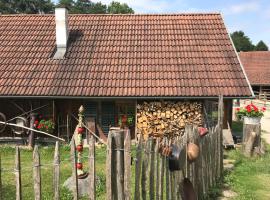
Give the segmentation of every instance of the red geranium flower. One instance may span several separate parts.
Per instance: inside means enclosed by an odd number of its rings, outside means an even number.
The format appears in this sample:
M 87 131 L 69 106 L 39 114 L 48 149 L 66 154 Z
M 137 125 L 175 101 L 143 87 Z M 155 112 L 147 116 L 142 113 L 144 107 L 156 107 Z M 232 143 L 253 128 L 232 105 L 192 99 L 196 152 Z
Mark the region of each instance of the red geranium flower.
M 265 111 L 266 111 L 266 107 L 263 107 L 262 110 Z
M 236 108 L 236 111 L 240 111 L 240 108 Z

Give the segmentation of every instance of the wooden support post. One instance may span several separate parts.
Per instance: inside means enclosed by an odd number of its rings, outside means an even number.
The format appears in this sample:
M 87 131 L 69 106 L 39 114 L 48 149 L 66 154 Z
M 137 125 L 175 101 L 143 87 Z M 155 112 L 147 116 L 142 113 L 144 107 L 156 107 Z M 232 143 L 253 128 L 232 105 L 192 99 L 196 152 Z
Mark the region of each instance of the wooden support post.
M 131 137 L 130 132 L 127 128 L 126 132 L 124 144 L 124 198 L 127 200 L 131 200 Z
M 22 199 L 21 182 L 21 171 L 20 154 L 20 150 L 18 146 L 16 147 L 15 164 L 15 171 L 16 187 L 16 200 L 18 200 Z
M 67 114 L 67 120 L 66 118 L 67 122 L 67 128 L 66 126 L 67 132 L 67 142 L 71 141 L 70 140 L 70 126 L 69 121 L 70 123 L 69 119 L 70 120 L 69 114 Z M 58 133 L 59 135 L 59 132 Z M 59 136 L 58 135 L 58 137 L 59 137 Z
M 141 175 L 142 155 L 142 148 L 143 146 L 142 141 L 142 137 L 143 136 L 139 137 L 139 140 L 137 145 L 136 154 L 136 158 L 135 175 L 135 190 L 134 199 L 138 199 L 139 200 L 141 199 L 140 186 Z
M 40 164 L 40 156 L 38 151 L 38 147 L 36 144 L 33 152 L 33 170 L 34 186 L 34 192 L 35 200 L 41 200 L 42 196 L 41 198 L 41 181 Z
M 218 157 L 219 155 L 218 160 L 219 164 L 218 169 L 219 167 L 219 177 L 222 177 L 223 171 L 223 124 L 224 110 L 223 95 L 219 96 L 219 104 L 218 111 L 219 115 L 218 124 L 219 127 L 217 132 L 214 133 L 218 133 Z
M 74 137 L 71 142 L 71 152 L 70 152 L 72 168 L 72 179 L 74 183 L 74 187 L 75 186 L 72 192 L 73 192 L 73 196 L 74 200 L 78 200 L 79 199 L 78 190 L 78 183 L 77 170 L 76 166 L 77 164 L 76 151 L 76 147 Z
M 91 200 L 95 200 L 96 198 L 95 194 L 96 190 L 96 183 L 95 185 L 96 178 L 96 174 L 95 157 L 95 137 L 91 134 L 89 137 L 89 187 L 89 199 Z
M 60 198 L 60 187 L 59 189 L 60 183 L 60 163 L 59 146 L 59 142 L 57 141 L 55 145 L 54 160 L 53 164 L 54 166 L 53 182 L 54 188 L 54 200 L 59 200 Z
M 260 154 L 261 146 L 261 124 L 255 124 L 257 125 L 249 124 L 244 124 L 243 127 L 243 154 L 249 157 L 253 155 L 255 149 L 256 147 L 257 151 L 256 153 Z
M 112 148 L 111 150 L 112 142 L 112 136 L 111 132 L 109 132 L 108 137 L 107 143 L 107 147 L 106 164 L 106 194 L 107 200 L 111 200 L 113 199 L 112 184 L 112 167 L 111 163 L 112 155 Z
M 34 145 L 35 145 L 34 132 L 35 131 L 30 131 L 30 133 L 28 139 L 28 146 L 33 149 Z M 34 123 L 36 119 L 37 114 L 35 113 L 31 113 L 30 116 L 30 128 L 33 129 L 34 127 Z

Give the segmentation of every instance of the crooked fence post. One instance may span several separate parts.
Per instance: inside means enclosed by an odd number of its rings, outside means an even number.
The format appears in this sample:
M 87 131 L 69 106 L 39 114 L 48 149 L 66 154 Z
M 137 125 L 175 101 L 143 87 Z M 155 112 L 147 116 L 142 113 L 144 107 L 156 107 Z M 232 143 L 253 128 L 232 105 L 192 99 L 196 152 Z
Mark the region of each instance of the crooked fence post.
M 15 163 L 15 171 L 16 187 L 16 200 L 20 200 L 22 198 L 21 195 L 22 194 L 21 191 L 21 170 L 20 155 L 20 150 L 18 146 L 16 148 Z
M 38 147 L 39 146 L 35 145 L 33 153 L 33 170 L 34 186 L 34 190 L 35 200 L 41 200 L 41 182 L 40 165 L 40 156 L 38 151 Z
M 89 199 L 91 200 L 95 200 L 96 197 L 95 194 L 96 187 L 95 182 L 96 171 L 95 166 L 95 139 L 93 135 L 91 134 L 89 138 Z
M 72 166 L 72 179 L 74 183 L 73 191 L 71 192 L 73 192 L 73 196 L 74 200 L 78 200 L 79 196 L 78 198 L 78 184 L 77 171 L 76 164 L 77 166 L 76 151 L 75 146 L 75 142 L 74 138 L 72 138 L 71 145 L 71 149 L 70 154 Z
M 111 172 L 112 168 L 111 167 L 112 151 L 111 147 L 112 143 L 112 136 L 111 132 L 109 132 L 108 137 L 107 143 L 107 147 L 106 164 L 106 194 L 107 200 L 111 200 L 112 198 L 112 178 L 111 180 L 112 176 L 112 170 Z
M 53 162 L 54 166 L 53 165 L 54 169 L 53 182 L 54 188 L 54 200 L 59 200 L 60 196 L 59 190 L 60 180 L 60 163 L 59 146 L 59 142 L 57 141 L 55 145 L 54 160 L 54 164 Z
M 2 189 L 2 179 L 1 174 L 2 170 L 1 159 L 1 151 L 0 154 L 0 200 L 3 200 Z
M 140 136 L 139 139 L 137 146 L 136 153 L 136 159 L 135 176 L 135 190 L 134 199 L 139 200 L 141 199 L 140 186 L 141 172 L 142 156 L 142 136 Z
M 131 146 L 130 131 L 128 130 L 126 130 L 126 134 L 124 144 L 124 196 L 125 200 L 130 200 L 131 198 Z

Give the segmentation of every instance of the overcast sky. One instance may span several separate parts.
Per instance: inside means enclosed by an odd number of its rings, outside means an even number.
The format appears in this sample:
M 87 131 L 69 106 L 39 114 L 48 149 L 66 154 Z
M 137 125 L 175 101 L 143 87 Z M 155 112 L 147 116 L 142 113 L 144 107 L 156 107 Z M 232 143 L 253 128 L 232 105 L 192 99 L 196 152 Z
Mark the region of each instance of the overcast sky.
M 135 10 L 135 13 L 171 13 L 194 12 L 221 12 L 225 18 L 225 22 L 230 32 L 238 30 L 243 30 L 247 36 L 249 36 L 252 42 L 256 44 L 259 40 L 263 40 L 270 48 L 270 0 L 115 0 L 124 3 L 126 3 Z M 100 2 L 108 4 L 113 0 L 92 0 L 95 2 Z

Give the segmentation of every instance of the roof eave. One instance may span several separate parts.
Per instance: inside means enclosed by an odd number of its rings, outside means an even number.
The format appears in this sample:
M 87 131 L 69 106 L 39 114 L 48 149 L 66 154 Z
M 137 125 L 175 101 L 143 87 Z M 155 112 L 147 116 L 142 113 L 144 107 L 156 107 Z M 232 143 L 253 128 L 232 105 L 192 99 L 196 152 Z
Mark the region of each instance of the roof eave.
M 218 96 L 0 96 L 0 99 L 150 99 L 148 100 L 155 99 L 217 99 L 220 97 Z M 254 96 L 224 96 L 223 99 L 253 99 L 256 97 Z

